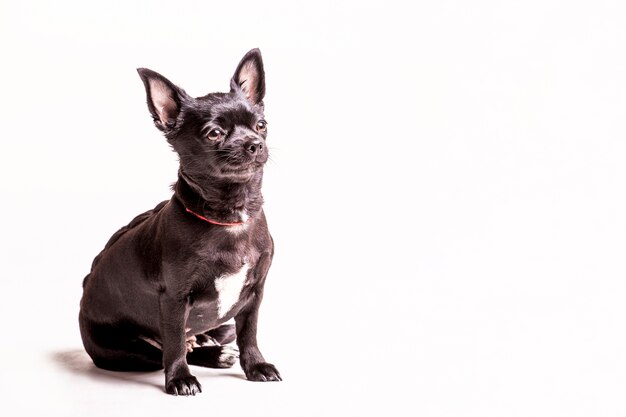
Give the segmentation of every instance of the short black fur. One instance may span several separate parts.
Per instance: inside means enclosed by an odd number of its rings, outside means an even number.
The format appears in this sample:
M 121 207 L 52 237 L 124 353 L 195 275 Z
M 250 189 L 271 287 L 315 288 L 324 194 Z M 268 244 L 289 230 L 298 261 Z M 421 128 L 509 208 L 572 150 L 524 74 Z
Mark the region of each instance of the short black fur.
M 238 65 L 227 93 L 214 93 L 194 98 L 159 74 L 146 68 L 138 71 L 146 89 L 148 108 L 156 126 L 179 156 L 180 166 L 172 198 L 141 214 L 113 235 L 101 253 L 94 259 L 91 271 L 84 280 L 79 319 L 81 334 L 86 351 L 98 367 L 119 371 L 143 371 L 165 368 L 165 392 L 176 395 L 194 395 L 201 391 L 201 385 L 190 372 L 188 364 L 218 368 L 232 366 L 238 352 L 226 345 L 236 338 L 241 365 L 248 379 L 256 381 L 279 381 L 282 377 L 273 365 L 266 362 L 258 348 L 256 338 L 258 314 L 267 273 L 273 257 L 274 247 L 263 210 L 262 182 L 264 166 L 268 158 L 263 100 L 265 92 L 264 70 L 260 50 L 254 49 L 247 53 Z M 234 318 L 236 327 L 225 323 Z

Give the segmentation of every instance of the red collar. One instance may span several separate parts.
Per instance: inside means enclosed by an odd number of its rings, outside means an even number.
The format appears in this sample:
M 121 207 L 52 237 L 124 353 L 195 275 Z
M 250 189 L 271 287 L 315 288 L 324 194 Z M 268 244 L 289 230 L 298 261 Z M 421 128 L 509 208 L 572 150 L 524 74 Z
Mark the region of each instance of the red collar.
M 186 208 L 186 211 L 191 214 L 202 220 L 207 222 L 211 224 L 222 226 L 237 226 L 242 225 L 246 222 L 242 222 L 224 223 L 209 219 L 201 215 L 194 212 L 188 208 Z

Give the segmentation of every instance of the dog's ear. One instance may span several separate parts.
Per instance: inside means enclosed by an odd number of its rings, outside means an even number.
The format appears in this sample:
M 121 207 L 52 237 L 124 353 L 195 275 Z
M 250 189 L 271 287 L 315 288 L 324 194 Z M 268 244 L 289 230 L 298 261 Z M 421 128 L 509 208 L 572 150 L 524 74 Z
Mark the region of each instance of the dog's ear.
M 147 97 L 147 103 L 149 110 L 153 117 L 156 126 L 160 129 L 164 131 L 175 127 L 178 115 L 179 115 L 181 106 L 181 98 L 185 95 L 184 91 L 176 86 L 163 76 L 151 70 L 144 68 L 138 68 L 137 70 L 145 86 Z
M 260 50 L 255 48 L 249 51 L 242 59 L 238 65 L 234 75 L 231 81 L 231 92 L 237 91 L 241 91 L 248 100 L 253 104 L 261 104 L 265 94 L 265 78 L 262 59 Z

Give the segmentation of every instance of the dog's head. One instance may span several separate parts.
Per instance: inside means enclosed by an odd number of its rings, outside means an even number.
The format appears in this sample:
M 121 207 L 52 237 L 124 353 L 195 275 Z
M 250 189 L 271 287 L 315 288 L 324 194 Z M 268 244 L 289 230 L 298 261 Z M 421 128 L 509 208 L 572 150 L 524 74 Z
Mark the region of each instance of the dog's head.
M 160 74 L 145 68 L 137 69 L 145 86 L 148 107 L 157 128 L 162 131 L 173 148 L 179 155 L 181 172 L 199 186 L 208 181 L 235 182 L 246 182 L 261 175 L 262 169 L 268 158 L 268 152 L 266 144 L 267 126 L 263 112 L 263 100 L 265 92 L 264 69 L 259 49 L 253 49 L 246 54 L 240 62 L 230 82 L 230 93 L 212 93 L 201 97 L 193 98 Z

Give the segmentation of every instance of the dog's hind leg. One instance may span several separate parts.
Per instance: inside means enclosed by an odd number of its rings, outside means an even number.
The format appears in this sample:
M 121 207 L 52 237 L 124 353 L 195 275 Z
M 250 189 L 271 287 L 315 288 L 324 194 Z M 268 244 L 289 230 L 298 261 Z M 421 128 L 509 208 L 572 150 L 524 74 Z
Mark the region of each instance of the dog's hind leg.
M 232 346 L 205 346 L 203 347 L 194 348 L 191 352 L 187 353 L 187 360 L 188 364 L 212 368 L 231 368 L 236 362 L 239 357 L 239 353 L 238 349 Z
M 163 369 L 162 360 L 162 352 L 153 346 L 141 340 L 136 340 L 132 346 L 128 343 L 125 350 L 106 349 L 101 347 L 88 351 L 94 363 L 98 368 L 115 371 L 132 372 L 145 372 Z
M 119 371 L 150 371 L 162 369 L 162 351 L 152 344 L 139 337 L 134 337 L 130 328 L 123 325 L 96 324 L 87 319 L 81 314 L 79 318 L 82 339 L 86 350 L 97 367 L 108 370 Z
M 213 368 L 228 368 L 232 367 L 239 357 L 239 352 L 237 348 L 233 346 L 222 346 L 234 341 L 236 337 L 235 326 L 232 324 L 225 324 L 203 333 L 197 334 L 187 340 L 188 353 L 187 354 L 187 362 L 189 364 Z
M 233 342 L 236 338 L 235 326 L 232 324 L 225 324 L 203 333 L 197 334 L 193 337 L 193 347 L 217 346 L 224 345 Z

